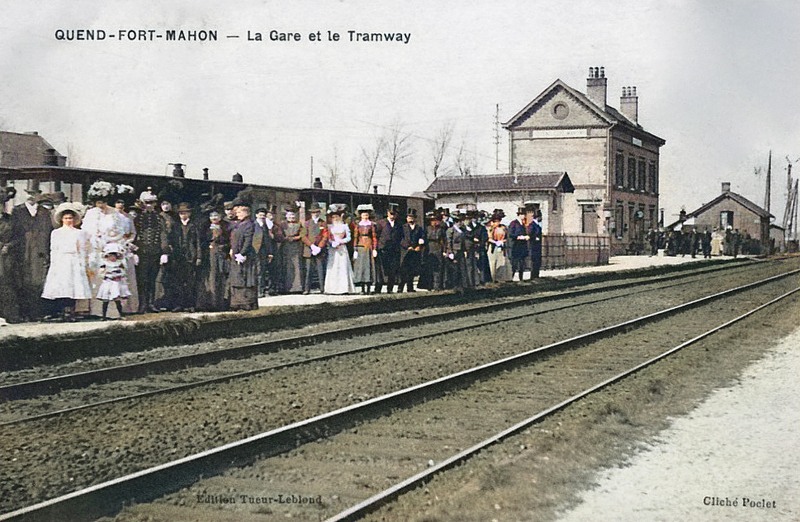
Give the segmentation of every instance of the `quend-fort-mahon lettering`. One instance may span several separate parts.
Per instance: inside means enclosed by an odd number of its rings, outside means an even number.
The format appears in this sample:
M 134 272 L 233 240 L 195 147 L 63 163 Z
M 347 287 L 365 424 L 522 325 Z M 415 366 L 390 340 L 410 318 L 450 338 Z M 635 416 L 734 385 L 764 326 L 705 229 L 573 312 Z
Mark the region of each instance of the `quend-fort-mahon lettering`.
M 136 29 L 122 28 L 113 30 L 99 29 L 55 29 L 54 36 L 56 40 L 65 41 L 104 41 L 108 40 L 129 41 L 154 41 L 158 40 L 171 41 L 198 41 L 202 42 L 218 40 L 218 31 L 214 29 L 158 29 L 140 28 Z

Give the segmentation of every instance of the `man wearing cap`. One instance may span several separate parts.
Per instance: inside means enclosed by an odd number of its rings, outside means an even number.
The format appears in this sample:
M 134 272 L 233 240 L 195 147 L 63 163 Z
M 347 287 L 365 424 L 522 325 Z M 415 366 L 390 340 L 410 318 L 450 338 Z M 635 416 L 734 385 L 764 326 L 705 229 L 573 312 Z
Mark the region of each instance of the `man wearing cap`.
M 511 242 L 512 281 L 515 274 L 519 273 L 519 281 L 523 281 L 523 274 L 525 266 L 525 260 L 529 254 L 529 249 L 528 242 L 529 238 L 525 221 L 526 211 L 524 207 L 519 207 L 517 211 L 517 217 L 508 225 L 508 231 Z
M 378 221 L 377 226 L 378 248 L 378 260 L 377 279 L 375 293 L 380 293 L 383 285 L 386 284 L 387 288 L 387 293 L 392 293 L 395 284 L 397 280 L 400 264 L 400 255 L 401 248 L 400 243 L 403 238 L 403 232 L 401 224 L 397 220 L 397 212 L 391 207 L 387 213 L 387 217 Z
M 171 299 L 172 311 L 194 311 L 196 300 L 196 272 L 202 261 L 201 248 L 198 228 L 192 217 L 192 208 L 188 203 L 184 202 L 178 205 L 178 221 L 172 231 L 168 241 L 171 246 L 171 262 L 173 269 L 172 294 Z
M 155 208 L 157 197 L 148 189 L 140 194 L 139 199 L 144 207 L 134 220 L 134 225 L 137 232 L 134 243 L 139 261 L 137 268 L 137 283 L 139 300 L 138 313 L 144 313 L 150 311 L 159 311 L 155 306 L 155 294 L 156 280 L 158 276 L 161 256 L 167 252 L 164 250 L 166 230 L 165 223 Z
M 422 254 L 426 244 L 426 231 L 424 227 L 416 223 L 416 209 L 409 209 L 406 218 L 406 222 L 402 228 L 403 237 L 400 242 L 401 253 L 400 266 L 400 270 L 401 280 L 398 292 L 402 292 L 405 288 L 409 292 L 415 292 L 414 285 L 414 277 L 420 273 Z
M 45 310 L 41 296 L 50 262 L 50 238 L 53 227 L 50 212 L 35 200 L 39 196 L 38 183 L 32 183 L 26 191 L 28 195 L 27 201 L 13 208 L 11 219 L 11 240 L 8 250 L 12 265 L 16 267 L 16 273 L 13 280 L 15 287 L 20 314 L 24 320 L 35 320 L 44 316 Z
M 324 293 L 324 287 L 326 264 L 327 262 L 326 255 L 328 239 L 328 228 L 324 219 L 321 219 L 321 208 L 318 204 L 311 207 L 311 217 L 305 222 L 304 227 L 305 235 L 301 237 L 304 246 L 303 251 L 303 255 L 305 267 L 305 275 L 303 287 L 303 294 L 309 294 L 312 284 L 312 278 L 315 271 L 318 280 L 320 293 Z

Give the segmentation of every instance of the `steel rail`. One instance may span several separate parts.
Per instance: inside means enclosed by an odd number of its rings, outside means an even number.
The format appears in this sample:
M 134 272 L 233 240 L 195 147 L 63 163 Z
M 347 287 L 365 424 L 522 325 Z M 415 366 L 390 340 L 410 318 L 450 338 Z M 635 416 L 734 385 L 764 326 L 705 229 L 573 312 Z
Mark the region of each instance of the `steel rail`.
M 240 359 L 257 354 L 272 353 L 285 349 L 332 341 L 363 334 L 363 326 L 354 326 L 323 333 L 298 335 L 259 343 L 253 343 L 201 353 L 171 357 L 86 371 L 0 386 L 0 402 L 19 400 L 54 393 L 66 389 L 85 387 L 89 385 L 123 379 L 128 380 L 156 373 L 160 373 L 193 367 L 205 366 L 231 359 Z M 429 323 L 442 322 L 467 315 L 475 315 L 531 305 L 541 301 L 561 300 L 597 292 L 619 290 L 642 284 L 641 278 L 633 278 L 629 281 L 598 288 L 573 290 L 552 295 L 531 297 L 446 312 L 427 318 Z M 418 323 L 419 317 L 397 319 L 388 319 L 370 327 L 371 332 L 388 331 L 392 329 L 413 326 Z M 731 268 L 726 266 L 680 274 L 676 277 L 648 278 L 653 283 L 690 277 Z
M 375 511 L 403 494 L 429 482 L 433 477 L 466 461 L 481 451 L 513 435 L 517 434 L 555 413 L 567 407 L 664 359 L 685 348 L 702 340 L 799 291 L 798 287 L 733 319 L 715 327 L 636 366 L 609 378 L 566 399 L 464 450 L 397 484 L 378 493 L 356 505 L 326 520 L 326 522 L 341 522 L 357 520 Z
M 321 438 L 397 408 L 407 408 L 423 401 L 441 396 L 451 390 L 463 388 L 479 380 L 522 365 L 547 353 L 558 352 L 624 331 L 725 296 L 759 286 L 796 273 L 799 269 L 707 296 L 640 317 L 544 346 L 373 398 L 221 446 L 131 474 L 0 515 L 0 521 L 37 521 L 68 520 L 72 522 L 89 521 L 119 510 L 125 503 L 132 501 L 143 502 L 189 485 L 201 478 L 221 473 L 229 467 L 245 465 L 257 457 L 263 458 L 280 454 L 307 442 Z
M 107 405 L 200 387 L 209 385 L 222 383 L 237 379 L 258 375 L 269 371 L 282 370 L 307 364 L 324 361 L 347 355 L 352 355 L 378 349 L 390 347 L 395 345 L 483 327 L 483 323 L 459 326 L 438 331 L 396 338 L 386 342 L 370 344 L 356 348 L 347 349 L 288 363 L 279 364 L 197 381 L 100 401 L 29 416 L 9 421 L 0 422 L 0 426 L 7 426 L 51 418 L 65 414 Z M 653 290 L 648 288 L 635 291 L 623 296 L 613 296 L 600 298 L 585 302 L 570 304 L 546 310 L 538 310 L 526 312 L 512 317 L 494 319 L 495 323 L 517 320 L 532 316 L 583 306 L 594 304 Z M 682 281 L 661 286 L 656 290 L 666 289 L 691 283 Z M 456 319 L 463 317 L 457 314 Z M 364 331 L 359 326 L 358 331 Z M 418 317 L 413 321 L 419 321 Z

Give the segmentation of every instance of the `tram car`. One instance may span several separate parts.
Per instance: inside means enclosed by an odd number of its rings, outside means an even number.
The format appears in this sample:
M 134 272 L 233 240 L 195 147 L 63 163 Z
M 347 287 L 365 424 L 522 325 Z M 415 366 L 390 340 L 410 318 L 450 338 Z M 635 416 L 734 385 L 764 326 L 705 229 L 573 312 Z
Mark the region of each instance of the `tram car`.
M 434 209 L 434 200 L 424 195 L 412 196 L 379 194 L 376 189 L 371 193 L 325 189 L 319 177 L 315 178 L 310 188 L 294 188 L 246 183 L 240 173 L 233 174 L 231 181 L 210 180 L 208 169 L 203 169 L 202 178 L 187 177 L 182 164 L 172 164 L 173 168 L 171 175 L 156 175 L 51 165 L 14 167 L 0 167 L 0 186 L 16 189 L 14 204 L 20 204 L 27 196 L 27 190 L 37 191 L 49 196 L 54 204 L 64 201 L 87 202 L 86 193 L 91 184 L 100 179 L 118 185 L 125 185 L 133 189 L 123 197 L 130 206 L 141 192 L 149 189 L 154 193 L 175 203 L 186 202 L 199 209 L 205 204 L 218 204 L 238 198 L 247 200 L 255 208 L 264 207 L 272 210 L 279 221 L 285 212 L 291 209 L 308 209 L 314 206 L 328 207 L 332 204 L 345 204 L 351 213 L 361 204 L 372 204 L 377 216 L 383 216 L 389 208 L 394 208 L 403 215 L 410 209 L 416 210 L 418 216 Z

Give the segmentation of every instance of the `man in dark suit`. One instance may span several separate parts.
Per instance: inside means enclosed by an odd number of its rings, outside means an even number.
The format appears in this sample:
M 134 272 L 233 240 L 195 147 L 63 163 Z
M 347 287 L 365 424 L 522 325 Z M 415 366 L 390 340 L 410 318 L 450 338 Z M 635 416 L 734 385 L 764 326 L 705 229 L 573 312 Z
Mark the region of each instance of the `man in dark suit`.
M 519 273 L 519 281 L 523 281 L 523 274 L 525 266 L 525 260 L 529 254 L 529 249 L 528 242 L 529 238 L 525 220 L 526 213 L 525 208 L 521 207 L 517 210 L 517 218 L 511 222 L 508 227 L 509 236 L 511 240 L 512 281 L 515 274 Z
M 324 285 L 327 255 L 328 229 L 325 220 L 321 218 L 321 209 L 319 205 L 311 207 L 311 218 L 304 223 L 304 235 L 300 238 L 304 245 L 303 251 L 303 255 L 305 266 L 305 275 L 303 289 L 303 294 L 309 294 L 312 284 L 312 278 L 315 271 L 319 282 L 319 287 L 320 293 L 324 293 Z
M 455 288 L 462 292 L 465 289 L 474 287 L 474 273 L 471 278 L 469 264 L 470 258 L 469 251 L 472 247 L 472 235 L 466 229 L 466 214 L 459 213 L 454 216 L 453 226 L 447 229 L 446 236 L 446 250 L 447 258 L 454 267 L 454 274 L 453 281 Z
M 529 248 L 529 254 L 531 258 L 531 278 L 538 278 L 541 266 L 542 258 L 542 229 L 540 224 L 541 214 L 539 210 L 528 210 L 526 219 L 528 223 L 526 227 L 527 235 L 529 238 L 528 242 Z
M 8 253 L 16 272 L 13 281 L 17 295 L 19 310 L 23 320 L 37 320 L 45 315 L 44 303 L 41 297 L 50 261 L 50 237 L 53 227 L 50 211 L 37 201 L 40 194 L 37 183 L 32 183 L 27 191 L 28 197 L 24 203 L 14 207 L 11 216 L 11 240 L 8 246 Z
M 171 231 L 169 242 L 172 247 L 171 261 L 173 262 L 174 288 L 173 307 L 172 311 L 194 311 L 196 300 L 196 273 L 202 262 L 201 244 L 199 230 L 195 221 L 192 217 L 192 207 L 187 203 L 180 203 L 178 207 L 178 219 L 176 225 Z
M 416 209 L 409 209 L 406 218 L 406 222 L 402 228 L 403 236 L 400 243 L 401 253 L 400 265 L 401 283 L 398 291 L 401 292 L 405 289 L 409 292 L 415 292 L 413 283 L 414 277 L 420 273 L 422 257 L 422 253 L 426 244 L 426 229 L 421 225 L 416 223 Z
M 378 221 L 377 226 L 378 245 L 377 270 L 377 280 L 375 289 L 375 293 L 380 293 L 382 287 L 385 283 L 387 287 L 387 293 L 392 293 L 395 284 L 397 280 L 400 264 L 400 256 L 401 248 L 400 243 L 403 237 L 402 226 L 397 220 L 397 213 L 394 209 L 390 209 L 387 213 L 387 218 Z
M 276 252 L 276 242 L 273 222 L 267 219 L 268 214 L 268 210 L 264 207 L 257 209 L 256 214 L 253 242 L 253 247 L 257 254 L 258 260 L 258 287 L 259 297 L 265 297 L 269 291 L 275 294 L 275 290 L 273 281 L 274 277 L 272 273 L 271 268 Z

